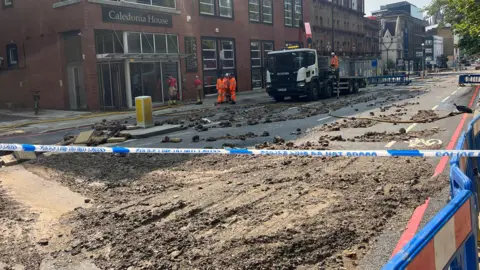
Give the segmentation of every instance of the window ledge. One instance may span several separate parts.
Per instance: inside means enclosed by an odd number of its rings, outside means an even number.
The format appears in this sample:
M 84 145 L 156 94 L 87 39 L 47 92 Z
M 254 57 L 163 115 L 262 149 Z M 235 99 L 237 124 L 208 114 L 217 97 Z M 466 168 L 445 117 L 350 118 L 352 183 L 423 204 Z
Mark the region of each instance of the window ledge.
M 76 4 L 81 2 L 81 0 L 66 0 L 64 1 L 58 2 L 53 4 L 53 7 L 54 9 L 70 5 Z
M 181 13 L 179 10 L 175 9 L 160 7 L 155 6 L 151 6 L 140 4 L 133 3 L 121 1 L 103 0 L 88 0 L 88 2 L 98 4 L 116 6 L 133 8 L 147 10 L 151 11 L 155 11 L 167 13 L 179 14 Z

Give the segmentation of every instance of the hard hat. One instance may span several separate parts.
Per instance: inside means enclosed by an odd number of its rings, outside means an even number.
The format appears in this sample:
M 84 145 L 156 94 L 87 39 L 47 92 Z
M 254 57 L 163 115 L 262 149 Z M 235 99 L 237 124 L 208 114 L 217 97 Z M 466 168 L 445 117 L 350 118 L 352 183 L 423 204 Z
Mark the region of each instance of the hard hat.
M 225 76 L 229 76 L 229 73 L 226 73 Z
M 333 51 L 331 54 L 332 56 L 336 54 L 334 53 Z

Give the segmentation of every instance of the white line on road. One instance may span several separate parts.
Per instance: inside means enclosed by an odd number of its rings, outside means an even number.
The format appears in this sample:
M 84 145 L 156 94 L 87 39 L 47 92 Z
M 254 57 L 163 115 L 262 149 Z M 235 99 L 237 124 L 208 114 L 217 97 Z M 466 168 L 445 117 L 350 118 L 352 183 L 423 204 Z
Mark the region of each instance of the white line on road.
M 317 120 L 319 122 L 330 118 L 332 117 L 328 116 Z
M 408 132 L 412 130 L 417 124 L 415 123 L 411 125 L 406 129 L 406 132 Z
M 439 105 L 434 106 L 431 110 L 435 110 L 439 107 L 438 106 Z
M 386 148 L 389 148 L 393 146 L 396 142 L 397 141 L 392 141 L 385 145 Z
M 457 91 L 457 90 L 451 93 L 453 94 L 450 95 L 454 95 Z
M 444 102 L 450 98 L 450 96 L 447 96 L 446 98 L 441 101 L 442 102 Z

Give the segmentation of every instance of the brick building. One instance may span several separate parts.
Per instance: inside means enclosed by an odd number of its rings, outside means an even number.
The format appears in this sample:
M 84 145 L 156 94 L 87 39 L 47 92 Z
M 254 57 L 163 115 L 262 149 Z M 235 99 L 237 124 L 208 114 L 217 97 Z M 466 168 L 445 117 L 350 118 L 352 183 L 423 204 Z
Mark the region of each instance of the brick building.
M 333 50 L 337 55 L 344 56 L 362 57 L 366 56 L 375 57 L 379 55 L 378 44 L 378 34 L 380 30 L 380 25 L 378 21 L 364 17 L 364 0 L 334 0 L 330 1 L 324 0 L 311 0 L 310 16 L 313 32 L 314 46 L 319 51 L 325 54 L 329 54 Z
M 167 73 L 178 78 L 181 99 L 195 99 L 193 84 L 196 75 L 203 79 L 206 94 L 215 93 L 215 82 L 218 73 L 234 72 L 238 81 L 238 92 L 264 87 L 264 56 L 266 52 L 299 42 L 299 26 L 302 20 L 309 21 L 308 8 L 299 0 L 126 0 L 39 0 L 33 1 L 1 0 L 3 5 L 0 11 L 0 49 L 0 55 L 3 59 L 0 70 L 0 106 L 11 103 L 18 107 L 33 107 L 33 91 L 40 91 L 42 108 L 85 110 L 110 109 L 131 107 L 135 96 L 146 95 L 152 96 L 154 103 L 162 103 L 168 100 L 166 81 Z

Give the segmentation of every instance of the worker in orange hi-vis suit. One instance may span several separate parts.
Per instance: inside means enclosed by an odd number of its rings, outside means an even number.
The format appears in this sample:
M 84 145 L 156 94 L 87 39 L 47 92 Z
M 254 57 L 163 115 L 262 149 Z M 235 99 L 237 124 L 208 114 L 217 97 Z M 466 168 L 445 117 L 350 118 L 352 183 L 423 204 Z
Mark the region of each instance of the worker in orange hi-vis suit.
M 229 76 L 229 90 L 231 102 L 231 104 L 235 104 L 236 102 L 236 80 L 233 73 L 230 73 Z
M 229 75 L 227 72 L 224 76 L 223 82 L 224 96 L 224 102 L 228 102 L 230 101 L 229 84 Z
M 222 73 L 217 80 L 216 88 L 217 88 L 218 93 L 217 104 L 220 104 L 224 102 L 225 100 L 224 82 L 224 76 Z

